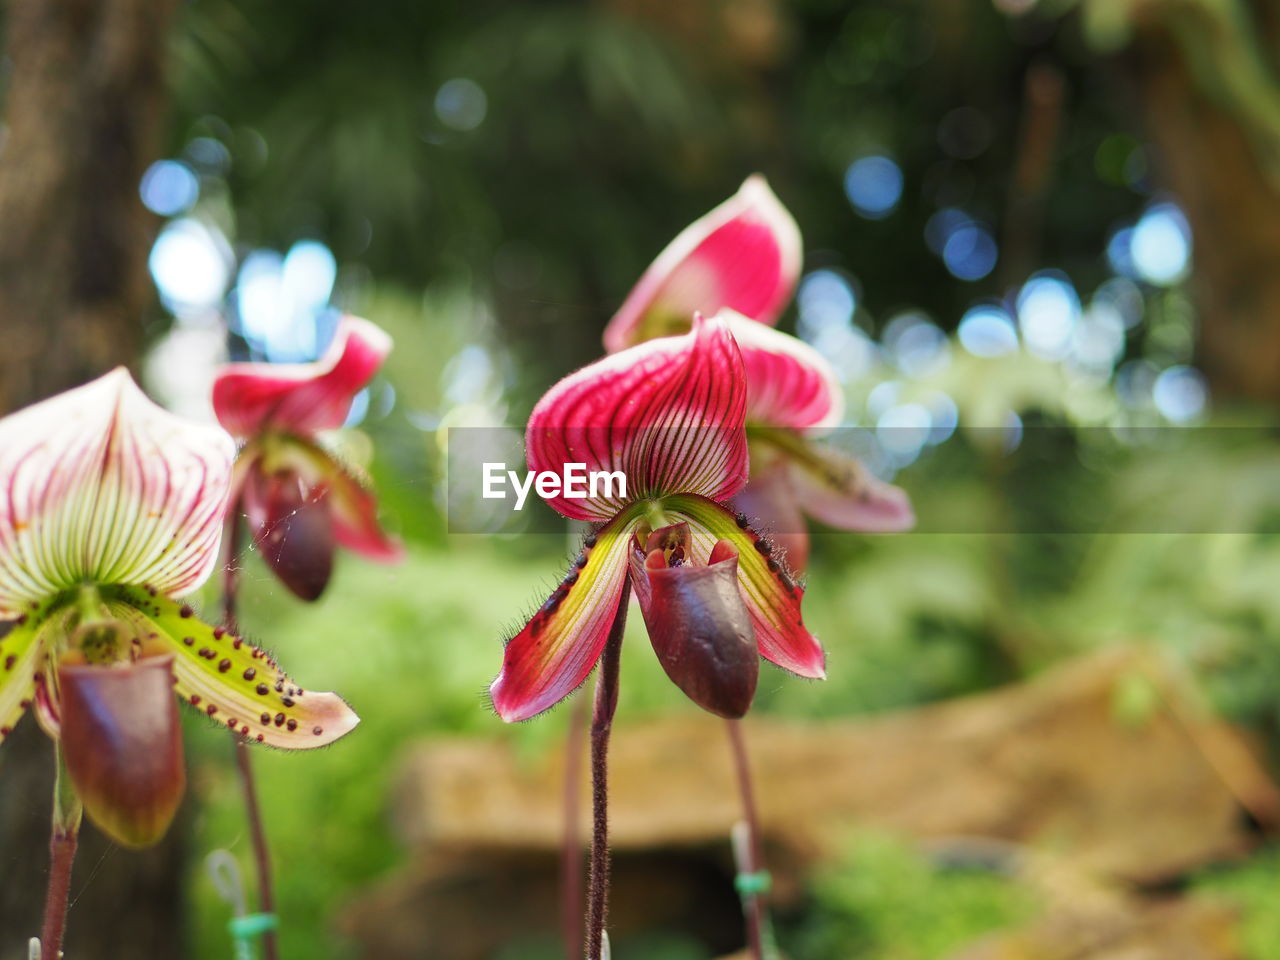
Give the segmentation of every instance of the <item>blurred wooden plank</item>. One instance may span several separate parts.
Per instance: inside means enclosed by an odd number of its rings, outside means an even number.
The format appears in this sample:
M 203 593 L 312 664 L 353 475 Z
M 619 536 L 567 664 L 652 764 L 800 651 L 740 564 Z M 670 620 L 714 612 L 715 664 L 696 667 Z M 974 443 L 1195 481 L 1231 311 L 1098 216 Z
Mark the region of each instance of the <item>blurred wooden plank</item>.
M 1118 896 L 1115 880 L 1159 884 L 1207 863 L 1241 854 L 1257 840 L 1244 810 L 1273 819 L 1277 792 L 1240 733 L 1208 715 L 1185 677 L 1152 652 L 1125 649 L 1068 663 L 1028 683 L 939 705 L 877 717 L 809 725 L 757 716 L 747 722 L 776 907 L 798 906 L 808 868 L 828 855 L 848 829 L 883 829 L 916 838 L 939 860 L 1017 871 L 1040 891 L 1048 919 L 1004 939 L 993 940 L 962 960 L 1147 957 L 1234 960 L 1219 935 L 1232 924 L 1220 910 L 1162 913 L 1160 904 Z M 556 938 L 562 757 L 522 763 L 502 744 L 474 739 L 429 740 L 411 752 L 393 802 L 395 820 L 413 855 L 411 864 L 346 909 L 341 924 L 370 957 L 408 960 L 428 941 L 439 960 L 480 960 L 525 937 Z M 729 953 L 742 943 L 741 915 L 733 892 L 728 833 L 739 814 L 722 724 L 692 709 L 674 718 L 618 728 L 610 753 L 615 889 L 609 927 L 618 940 L 647 929 L 683 932 L 700 940 L 713 955 Z M 1177 952 L 1160 952 L 1171 936 L 1186 942 Z M 1065 952 L 1034 952 L 1046 943 L 1062 945 Z
M 1193 866 L 1239 853 L 1251 843 L 1241 799 L 1262 816 L 1276 809 L 1275 789 L 1239 733 L 1208 715 L 1156 655 L 1133 650 L 1107 653 L 1063 666 L 1029 683 L 930 707 L 879 717 L 814 725 L 759 717 L 746 720 L 765 832 L 773 842 L 806 854 L 820 855 L 835 830 L 851 825 L 876 826 L 917 837 L 980 836 L 1049 847 L 1068 853 L 1089 871 L 1141 882 L 1161 881 Z M 413 750 L 395 800 L 395 817 L 406 843 L 414 847 L 555 850 L 560 842 L 561 756 L 549 756 L 543 764 L 520 765 L 503 744 L 472 740 L 436 740 Z M 739 813 L 723 731 L 715 719 L 691 711 L 661 722 L 619 728 L 611 747 L 611 841 L 620 850 L 722 842 Z M 1135 685 L 1150 692 L 1143 716 L 1125 719 L 1118 704 Z

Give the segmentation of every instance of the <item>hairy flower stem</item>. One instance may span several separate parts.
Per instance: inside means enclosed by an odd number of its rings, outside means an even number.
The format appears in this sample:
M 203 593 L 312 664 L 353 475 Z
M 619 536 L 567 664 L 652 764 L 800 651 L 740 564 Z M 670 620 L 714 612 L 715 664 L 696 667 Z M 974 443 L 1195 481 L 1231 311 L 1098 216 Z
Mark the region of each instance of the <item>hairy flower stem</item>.
M 77 845 L 77 831 L 63 832 L 56 827 L 51 831 L 50 844 L 51 863 L 44 912 L 41 940 L 42 960 L 59 960 L 65 926 L 72 869 Z
M 575 699 L 570 715 L 568 735 L 566 741 L 563 792 L 563 838 L 561 864 L 562 928 L 566 960 L 576 960 L 578 949 L 583 937 L 582 914 L 583 899 L 582 878 L 582 854 L 579 830 L 579 796 L 582 754 L 586 737 L 588 697 L 580 696 Z
M 59 960 L 68 907 L 70 882 L 77 845 L 78 831 L 82 815 L 82 806 L 70 783 L 60 745 L 55 744 L 57 771 L 54 789 L 54 810 L 51 822 L 50 847 L 50 867 L 41 937 L 41 960 Z
M 601 960 L 606 920 L 609 877 L 607 758 L 608 743 L 618 699 L 620 655 L 630 595 L 630 580 L 624 584 L 613 626 L 607 639 L 600 661 L 591 727 L 591 753 L 593 824 L 588 895 L 586 950 L 587 960 Z
M 242 789 L 250 831 L 256 868 L 260 913 L 274 914 L 274 903 L 271 861 L 247 741 L 239 734 L 232 731 L 237 769 Z M 240 504 L 236 502 L 228 506 L 224 541 L 226 546 L 223 573 L 223 625 L 229 632 L 238 633 L 237 614 L 241 528 L 240 519 Z M 275 929 L 268 928 L 262 933 L 263 960 L 277 960 L 277 943 Z
M 762 859 L 759 836 L 759 825 L 747 751 L 740 721 L 731 719 L 726 722 L 747 833 L 744 862 L 739 864 L 740 872 L 754 876 L 762 869 Z M 762 894 L 752 891 L 742 893 L 748 945 L 753 960 L 764 960 L 764 907 Z

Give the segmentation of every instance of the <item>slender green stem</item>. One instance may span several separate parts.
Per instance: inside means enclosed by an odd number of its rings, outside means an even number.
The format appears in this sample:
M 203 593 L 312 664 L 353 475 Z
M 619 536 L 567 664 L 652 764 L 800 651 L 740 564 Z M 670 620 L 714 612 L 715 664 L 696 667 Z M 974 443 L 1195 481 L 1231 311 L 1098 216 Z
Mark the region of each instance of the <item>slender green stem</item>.
M 242 789 L 250 831 L 256 869 L 259 903 L 259 911 L 264 914 L 274 914 L 274 897 L 271 859 L 248 746 L 242 735 L 232 731 L 237 770 Z M 240 505 L 238 501 L 228 506 L 224 538 L 225 546 L 225 562 L 223 570 L 223 627 L 234 633 L 238 633 L 237 610 L 241 529 L 240 518 Z M 262 935 L 264 960 L 277 960 L 278 949 L 275 929 L 266 929 Z
M 763 860 L 760 847 L 758 817 L 745 741 L 739 720 L 731 719 L 726 722 L 747 835 L 739 868 L 740 872 L 753 878 L 761 871 Z M 743 890 L 742 900 L 746 926 L 748 946 L 753 960 L 764 960 L 765 954 L 764 945 L 765 913 L 762 895 L 752 890 Z
M 606 922 L 609 878 L 607 753 L 613 718 L 618 703 L 620 655 L 630 594 L 630 580 L 625 580 L 614 622 L 604 648 L 599 665 L 591 729 L 591 751 L 593 823 L 588 897 L 586 951 L 587 960 L 601 960 Z
M 69 780 L 60 746 L 55 742 L 57 770 L 54 789 L 54 808 L 51 820 L 50 849 L 50 867 L 41 937 L 42 960 L 59 960 L 65 928 L 73 863 L 77 846 L 78 831 L 82 815 L 82 805 Z

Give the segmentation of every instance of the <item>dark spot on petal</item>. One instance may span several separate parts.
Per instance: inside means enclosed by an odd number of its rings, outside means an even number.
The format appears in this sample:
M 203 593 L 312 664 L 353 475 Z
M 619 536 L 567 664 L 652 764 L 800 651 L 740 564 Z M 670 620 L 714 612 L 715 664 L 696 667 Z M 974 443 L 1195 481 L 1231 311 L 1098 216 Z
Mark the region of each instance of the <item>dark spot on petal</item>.
M 319 726 L 315 726 L 312 730 L 313 735 L 320 736 L 323 732 L 323 728 Z
M 269 692 L 269 687 L 264 683 L 259 683 L 256 688 L 257 694 L 261 696 L 266 696 Z
M 264 725 L 269 725 L 271 722 L 271 714 L 267 712 L 261 713 L 260 722 Z
M 285 707 L 290 707 L 294 706 L 294 700 L 288 696 L 282 698 L 282 702 Z
M 217 712 L 217 708 L 214 704 L 207 705 L 206 711 L 207 715 L 211 717 Z
M 238 650 L 242 647 L 243 641 L 242 637 L 235 637 L 233 641 L 233 648 Z
M 184 645 L 189 646 L 189 647 L 194 645 L 194 637 L 184 637 L 182 641 Z
M 283 725 L 286 719 L 285 713 L 278 713 L 274 720 L 276 726 L 278 727 Z
M 260 743 L 264 742 L 264 735 L 260 733 L 256 737 L 256 742 Z
M 193 706 L 198 706 L 202 700 L 201 696 L 197 694 L 193 694 L 189 699 L 189 703 Z
M 195 611 L 188 605 L 183 605 L 180 609 L 180 616 L 185 619 L 193 616 Z
M 256 675 L 256 669 L 252 667 L 244 669 L 243 675 L 243 679 L 247 680 L 252 680 Z
M 226 673 L 231 668 L 232 664 L 229 659 L 222 659 L 217 666 L 220 673 Z
M 296 719 L 288 718 L 286 725 L 288 730 L 292 732 L 296 731 L 297 727 L 297 723 Z
M 226 632 L 225 628 L 220 626 L 213 629 L 213 634 L 214 638 L 219 640 L 224 636 Z

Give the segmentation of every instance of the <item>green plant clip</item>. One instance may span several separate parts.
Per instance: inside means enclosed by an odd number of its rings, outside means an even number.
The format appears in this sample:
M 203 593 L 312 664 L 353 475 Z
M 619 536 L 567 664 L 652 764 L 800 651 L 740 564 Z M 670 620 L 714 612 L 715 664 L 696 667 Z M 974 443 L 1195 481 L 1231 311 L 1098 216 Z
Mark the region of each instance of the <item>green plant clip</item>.
M 766 894 L 772 889 L 772 878 L 770 872 L 766 870 L 738 873 L 735 878 L 735 888 L 741 897 L 758 896 Z
M 234 916 L 228 922 L 228 929 L 233 939 L 243 941 L 258 937 L 267 932 L 278 928 L 278 917 L 272 913 L 252 913 L 239 916 Z

